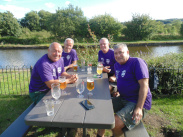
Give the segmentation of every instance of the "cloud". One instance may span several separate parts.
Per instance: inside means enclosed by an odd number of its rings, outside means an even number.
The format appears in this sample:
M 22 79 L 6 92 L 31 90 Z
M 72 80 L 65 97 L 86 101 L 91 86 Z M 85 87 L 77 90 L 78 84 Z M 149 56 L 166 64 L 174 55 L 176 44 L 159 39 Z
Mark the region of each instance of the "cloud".
M 45 3 L 45 4 L 48 8 L 52 8 L 56 5 L 54 4 L 50 2 L 51 3 Z
M 11 2 L 13 0 L 5 0 L 3 1 Z
M 66 1 L 65 4 L 65 5 L 69 5 L 71 2 L 70 1 Z
M 30 9 L 28 8 L 20 7 L 12 5 L 0 5 L 0 10 L 6 11 L 10 11 L 14 16 L 14 17 L 18 19 L 24 17 L 26 13 L 30 11 Z

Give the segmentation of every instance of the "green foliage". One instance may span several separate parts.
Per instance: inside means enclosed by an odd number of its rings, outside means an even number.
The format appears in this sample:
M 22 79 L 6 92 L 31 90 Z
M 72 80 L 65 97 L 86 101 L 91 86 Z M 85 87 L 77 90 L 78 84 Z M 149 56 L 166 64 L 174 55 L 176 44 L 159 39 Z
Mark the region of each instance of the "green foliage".
M 37 12 L 38 11 L 32 11 L 28 13 L 25 15 L 25 18 L 21 19 L 20 23 L 23 27 L 27 27 L 28 28 L 32 31 L 35 30 L 39 31 L 41 28 L 40 24 L 39 20 L 40 22 L 39 16 Z
M 58 9 L 55 14 L 53 14 L 48 22 L 48 26 L 50 31 L 57 37 L 63 38 L 72 37 L 80 35 L 86 35 L 87 29 L 87 22 L 86 18 L 83 15 L 83 13 L 81 9 L 77 7 L 75 9 L 73 5 L 69 5 L 69 7 L 65 9 Z M 78 31 L 78 35 L 77 33 Z
M 8 11 L 4 13 L 0 13 L 0 27 L 1 25 L 0 31 L 0 35 L 3 36 L 13 36 L 18 37 L 21 33 L 21 28 L 16 18 L 14 18 L 13 14 Z
M 182 37 L 183 35 L 183 24 L 181 24 L 180 33 Z
M 39 21 L 41 29 L 42 30 L 48 30 L 47 25 L 48 21 L 52 14 L 53 13 L 47 12 L 49 11 L 40 10 L 38 13 L 39 17 Z
M 147 15 L 140 15 L 136 14 L 132 16 L 132 21 L 126 22 L 124 25 L 127 27 L 122 30 L 124 31 L 122 31 L 125 36 L 128 40 L 143 40 L 150 39 L 150 36 L 153 34 L 155 26 L 155 21 L 151 20 L 151 18 Z
M 108 14 L 104 14 L 106 15 L 100 15 L 96 16 L 89 20 L 89 24 L 92 31 L 94 31 L 96 36 L 101 37 L 106 37 L 109 35 L 107 34 L 118 36 L 120 34 L 123 27 L 123 26 L 120 22 L 115 19 L 110 15 Z

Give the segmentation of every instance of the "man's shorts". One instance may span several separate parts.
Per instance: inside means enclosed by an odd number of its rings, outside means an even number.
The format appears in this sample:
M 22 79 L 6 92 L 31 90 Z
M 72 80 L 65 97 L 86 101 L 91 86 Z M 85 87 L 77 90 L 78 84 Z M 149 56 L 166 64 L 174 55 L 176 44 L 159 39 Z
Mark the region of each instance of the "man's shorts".
M 115 114 L 119 116 L 119 117 L 124 123 L 129 130 L 133 129 L 131 128 L 134 127 L 140 123 L 135 123 L 133 119 L 132 119 L 134 108 L 135 110 L 136 105 L 137 104 L 129 101 L 124 100 L 126 99 L 122 99 L 119 95 L 119 97 L 112 98 L 113 107 Z M 142 119 L 144 118 L 148 111 L 149 110 L 147 110 L 143 108 L 143 114 Z
M 45 96 L 47 92 L 43 92 L 37 91 L 35 92 L 34 92 L 29 93 L 29 95 L 33 102 L 36 104 Z

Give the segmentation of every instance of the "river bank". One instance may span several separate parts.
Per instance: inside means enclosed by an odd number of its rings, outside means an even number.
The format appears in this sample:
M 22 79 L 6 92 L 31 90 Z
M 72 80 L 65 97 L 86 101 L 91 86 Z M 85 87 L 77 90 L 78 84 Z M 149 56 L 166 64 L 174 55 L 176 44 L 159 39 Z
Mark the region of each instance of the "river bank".
M 174 45 L 183 45 L 183 41 L 181 40 L 179 41 L 148 41 L 150 42 L 146 41 L 132 42 L 113 42 L 110 44 L 114 45 L 118 43 L 126 43 L 128 47 L 143 46 L 162 46 L 167 45 L 165 46 Z M 0 44 L 0 49 L 46 49 L 48 48 L 50 44 L 45 44 L 29 45 L 13 44 Z M 74 46 L 74 48 L 78 47 L 78 46 L 82 48 L 82 47 L 87 45 L 90 46 L 94 47 L 96 45 L 93 43 L 75 43 Z M 64 45 L 62 42 L 61 45 Z M 99 46 L 98 43 L 97 46 Z

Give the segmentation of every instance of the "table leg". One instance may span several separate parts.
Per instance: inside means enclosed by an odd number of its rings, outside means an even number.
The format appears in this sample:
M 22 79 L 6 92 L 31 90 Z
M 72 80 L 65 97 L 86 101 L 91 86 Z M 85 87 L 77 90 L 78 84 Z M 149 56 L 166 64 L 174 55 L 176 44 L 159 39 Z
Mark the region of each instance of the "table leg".
M 85 128 L 83 128 L 83 137 L 86 137 L 87 135 L 87 129 Z

